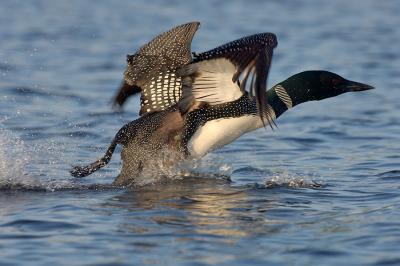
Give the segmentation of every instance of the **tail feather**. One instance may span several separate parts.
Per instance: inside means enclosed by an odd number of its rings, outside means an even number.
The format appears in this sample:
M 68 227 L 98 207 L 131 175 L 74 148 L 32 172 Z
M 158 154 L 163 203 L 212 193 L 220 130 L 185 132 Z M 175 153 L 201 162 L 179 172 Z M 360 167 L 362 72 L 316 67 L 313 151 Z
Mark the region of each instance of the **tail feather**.
M 116 147 L 117 143 L 118 144 L 116 140 L 114 139 L 113 141 L 102 158 L 86 166 L 78 166 L 72 167 L 74 168 L 70 170 L 70 174 L 74 177 L 81 178 L 89 175 L 108 164 Z

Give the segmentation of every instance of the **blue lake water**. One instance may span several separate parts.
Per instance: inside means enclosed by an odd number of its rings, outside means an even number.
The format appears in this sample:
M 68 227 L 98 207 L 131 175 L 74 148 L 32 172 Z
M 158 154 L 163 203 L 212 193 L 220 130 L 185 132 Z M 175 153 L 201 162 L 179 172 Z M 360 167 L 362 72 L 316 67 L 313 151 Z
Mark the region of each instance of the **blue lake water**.
M 0 3 L 0 265 L 298 265 L 400 265 L 400 5 L 398 1 L 145 1 L 6 1 Z M 121 167 L 118 153 L 107 167 L 84 179 L 75 180 L 67 173 L 72 165 L 89 163 L 101 156 L 119 127 L 138 116 L 138 98 L 131 99 L 122 113 L 113 111 L 109 103 L 122 79 L 126 56 L 158 34 L 176 25 L 198 19 L 202 24 L 193 41 L 193 50 L 199 52 L 246 35 L 267 31 L 276 33 L 279 40 L 269 78 L 269 86 L 303 70 L 323 69 L 335 72 L 347 78 L 373 85 L 376 89 L 368 92 L 347 94 L 327 100 L 300 105 L 278 118 L 278 130 L 260 129 L 209 155 L 192 168 L 204 173 L 201 177 L 186 177 L 132 189 L 107 189 L 90 185 L 111 183 Z M 220 174 L 230 175 L 232 182 L 219 178 Z

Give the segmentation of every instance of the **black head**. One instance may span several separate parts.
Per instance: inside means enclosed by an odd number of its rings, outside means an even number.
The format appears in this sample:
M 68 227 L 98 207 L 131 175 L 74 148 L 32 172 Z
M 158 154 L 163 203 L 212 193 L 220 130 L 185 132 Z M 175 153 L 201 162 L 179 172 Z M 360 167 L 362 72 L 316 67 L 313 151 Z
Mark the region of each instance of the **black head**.
M 288 92 L 291 97 L 297 104 L 302 102 L 314 100 L 321 100 L 326 98 L 333 97 L 348 92 L 369 90 L 374 88 L 366 84 L 348 80 L 334 73 L 326 71 L 305 71 L 292 76 L 283 82 L 282 85 Z

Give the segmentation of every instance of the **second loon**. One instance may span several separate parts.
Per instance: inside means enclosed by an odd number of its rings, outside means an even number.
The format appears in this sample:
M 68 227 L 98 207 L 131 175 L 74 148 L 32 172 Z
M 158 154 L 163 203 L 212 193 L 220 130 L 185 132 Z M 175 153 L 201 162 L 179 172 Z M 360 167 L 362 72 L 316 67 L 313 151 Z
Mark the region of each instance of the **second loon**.
M 134 56 L 128 56 L 128 68 L 125 74 L 125 86 L 121 91 L 130 87 L 141 92 L 141 117 L 125 125 L 119 130 L 103 158 L 85 167 L 75 167 L 71 171 L 72 175 L 78 177 L 87 176 L 107 164 L 118 144 L 123 146 L 121 156 L 123 163 L 121 172 L 113 184 L 119 186 L 128 186 L 137 184 L 145 177 L 140 173 L 149 168 L 153 168 L 159 164 L 174 164 L 179 161 L 191 158 L 198 158 L 233 141 L 244 134 L 269 124 L 272 128 L 276 119 L 287 110 L 304 102 L 323 99 L 336 96 L 347 92 L 368 90 L 374 88 L 368 85 L 344 79 L 338 75 L 327 71 L 307 71 L 296 74 L 266 91 L 267 76 L 274 49 L 277 45 L 276 36 L 271 33 L 256 34 L 226 44 L 209 51 L 191 57 L 190 43 L 200 23 L 194 22 L 179 26 L 159 36 L 143 47 Z M 125 93 L 121 102 L 131 93 Z

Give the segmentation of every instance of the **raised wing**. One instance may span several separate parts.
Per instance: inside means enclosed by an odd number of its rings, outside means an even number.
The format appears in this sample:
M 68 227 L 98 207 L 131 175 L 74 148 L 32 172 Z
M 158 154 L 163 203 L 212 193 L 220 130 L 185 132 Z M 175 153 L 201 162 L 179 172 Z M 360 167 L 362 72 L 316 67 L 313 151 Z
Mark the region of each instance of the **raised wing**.
M 250 92 L 250 94 L 256 98 L 257 106 L 262 120 L 266 113 L 265 109 L 266 105 L 266 88 L 267 78 L 273 54 L 273 50 L 277 45 L 277 37 L 272 33 L 262 33 L 245 37 L 231 42 L 206 52 L 196 55 L 192 64 L 183 67 L 178 73 L 183 79 L 183 104 L 193 100 L 206 102 L 211 105 L 214 105 L 235 100 L 241 97 L 245 92 L 246 87 Z M 249 79 L 251 80 L 249 86 L 247 83 Z
M 142 47 L 133 55 L 127 55 L 128 66 L 125 72 L 125 82 L 116 97 L 114 102 L 123 102 L 136 90 L 141 90 L 141 107 L 140 114 L 163 110 L 179 101 L 181 94 L 181 79 L 175 76 L 175 71 L 179 68 L 191 62 L 191 42 L 195 33 L 199 26 L 200 22 L 193 22 L 178 26 L 158 36 Z

